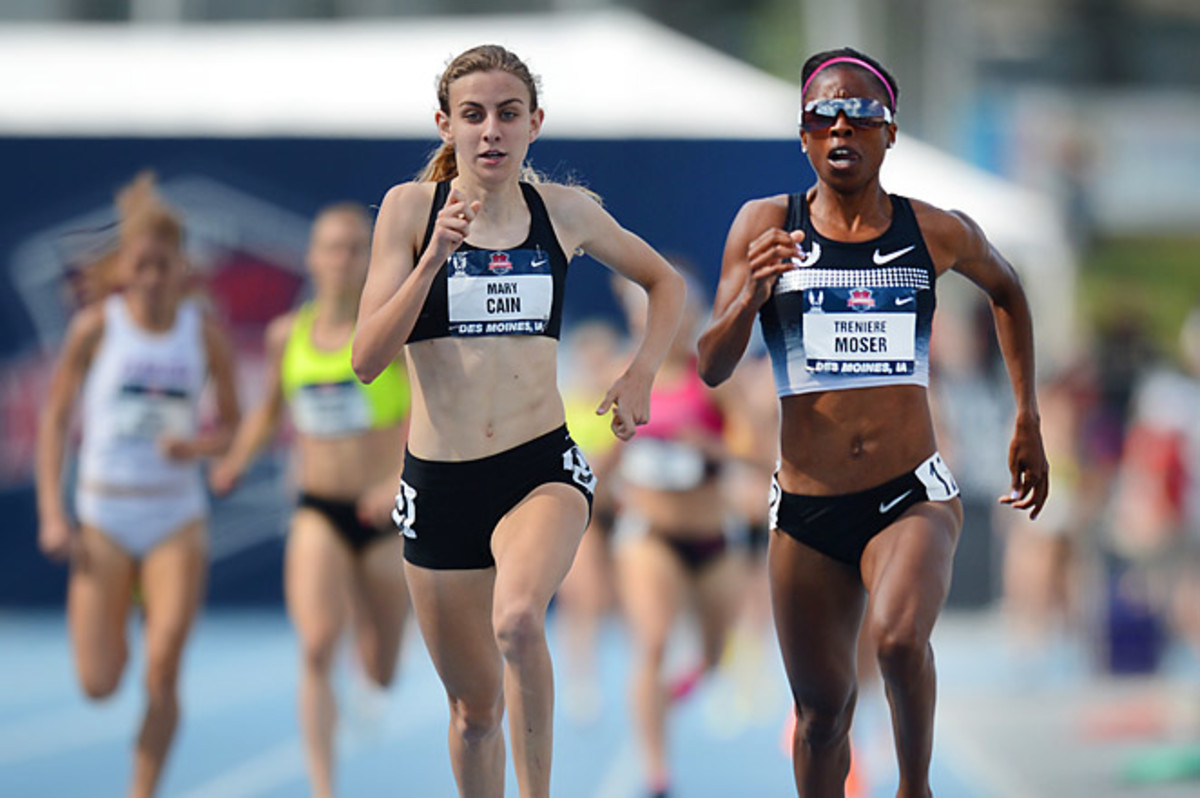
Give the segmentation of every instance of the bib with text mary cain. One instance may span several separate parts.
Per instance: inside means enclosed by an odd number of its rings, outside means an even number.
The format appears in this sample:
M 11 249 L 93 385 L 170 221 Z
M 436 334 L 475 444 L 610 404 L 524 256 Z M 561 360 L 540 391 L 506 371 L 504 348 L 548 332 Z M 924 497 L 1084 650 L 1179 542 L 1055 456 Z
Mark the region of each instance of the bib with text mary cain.
M 452 335 L 461 336 L 508 334 L 540 334 L 546 329 L 552 313 L 554 286 L 546 255 L 539 249 L 518 249 L 503 251 L 469 250 L 455 252 L 450 259 L 447 288 L 450 329 Z

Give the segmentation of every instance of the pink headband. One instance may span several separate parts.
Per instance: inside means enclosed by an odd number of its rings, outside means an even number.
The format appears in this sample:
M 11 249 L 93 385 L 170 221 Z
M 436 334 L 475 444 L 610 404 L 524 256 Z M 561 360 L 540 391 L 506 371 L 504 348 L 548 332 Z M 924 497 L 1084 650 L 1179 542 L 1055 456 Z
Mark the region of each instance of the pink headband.
M 858 58 L 846 56 L 841 56 L 828 59 L 815 68 L 802 88 L 802 98 L 807 92 L 808 87 L 819 72 L 828 66 L 838 63 L 849 63 L 860 66 L 866 69 L 879 79 L 887 91 L 893 112 L 896 106 L 895 97 L 889 82 L 879 71 L 868 63 Z

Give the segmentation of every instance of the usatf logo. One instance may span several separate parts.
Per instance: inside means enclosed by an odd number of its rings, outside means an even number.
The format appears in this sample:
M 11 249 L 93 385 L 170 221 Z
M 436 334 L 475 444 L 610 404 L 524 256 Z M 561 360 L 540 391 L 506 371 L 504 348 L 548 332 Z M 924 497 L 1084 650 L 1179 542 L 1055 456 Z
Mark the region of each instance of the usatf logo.
M 866 311 L 874 308 L 876 304 L 870 288 L 859 288 L 850 290 L 850 296 L 848 300 L 848 306 L 853 309 L 860 312 Z
M 496 252 L 491 254 L 488 268 L 491 273 L 497 275 L 504 275 L 510 272 L 513 267 L 508 254 L 505 252 Z
M 466 274 L 467 268 L 467 257 L 466 253 L 460 252 L 456 252 L 451 255 L 450 260 L 453 267 L 455 276 L 462 276 Z

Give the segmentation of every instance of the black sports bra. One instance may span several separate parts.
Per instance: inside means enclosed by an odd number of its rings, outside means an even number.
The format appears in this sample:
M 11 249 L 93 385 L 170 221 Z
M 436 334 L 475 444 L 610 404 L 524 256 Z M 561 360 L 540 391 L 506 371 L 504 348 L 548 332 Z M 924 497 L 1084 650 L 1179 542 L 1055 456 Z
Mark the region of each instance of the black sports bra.
M 525 240 L 517 248 L 502 250 L 481 249 L 465 242 L 440 266 L 407 343 L 450 336 L 461 337 L 520 335 L 541 335 L 558 339 L 560 335 L 565 285 L 568 260 L 560 245 L 541 196 L 532 185 L 522 182 L 520 188 L 530 212 L 530 230 Z M 429 245 L 437 214 L 446 202 L 450 189 L 449 180 L 437 184 L 419 257 Z

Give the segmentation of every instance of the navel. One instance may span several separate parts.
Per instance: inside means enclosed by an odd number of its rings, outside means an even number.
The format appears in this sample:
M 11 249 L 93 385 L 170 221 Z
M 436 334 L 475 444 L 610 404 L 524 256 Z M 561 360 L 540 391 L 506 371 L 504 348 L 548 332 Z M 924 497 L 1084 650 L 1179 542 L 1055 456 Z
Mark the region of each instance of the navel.
M 851 441 L 850 452 L 850 456 L 856 458 L 861 457 L 864 453 L 864 443 L 861 436 L 857 436 Z

